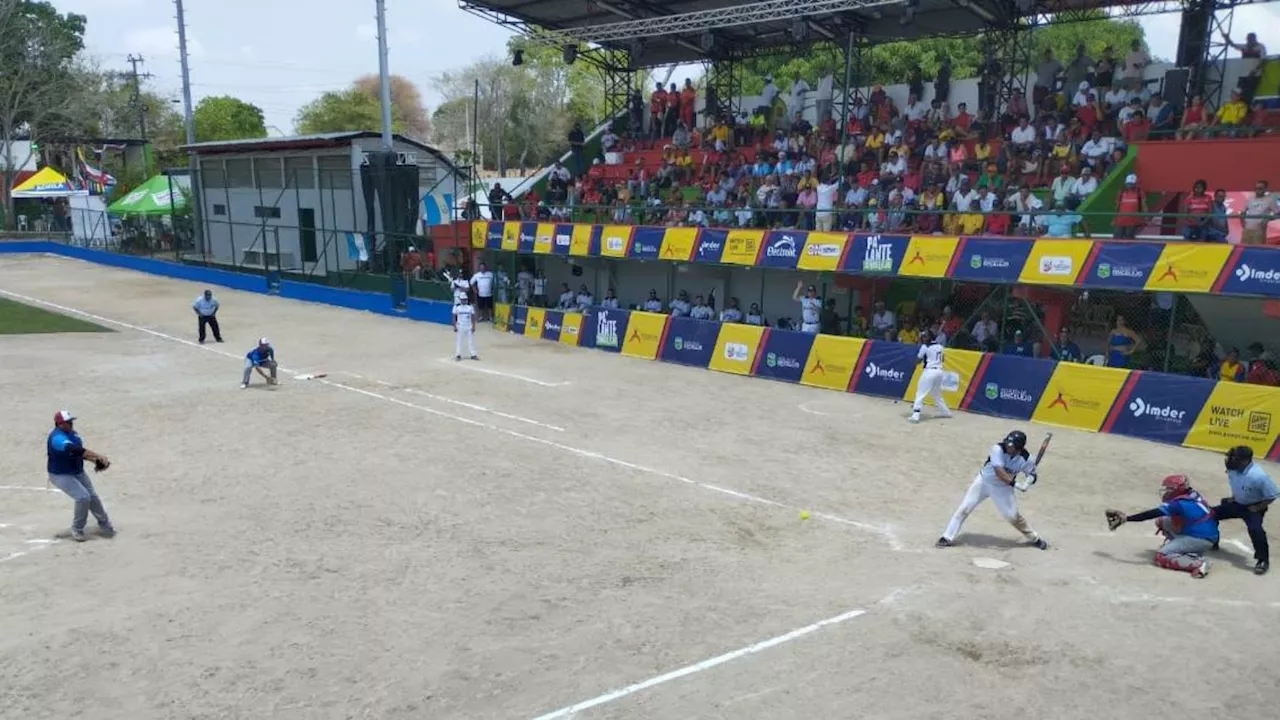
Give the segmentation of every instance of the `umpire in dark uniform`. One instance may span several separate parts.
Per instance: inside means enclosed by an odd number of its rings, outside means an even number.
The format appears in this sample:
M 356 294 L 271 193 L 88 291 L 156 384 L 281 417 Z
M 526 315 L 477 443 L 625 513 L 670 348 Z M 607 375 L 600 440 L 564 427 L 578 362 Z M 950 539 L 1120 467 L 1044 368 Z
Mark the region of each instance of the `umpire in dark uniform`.
M 1253 450 L 1247 446 L 1238 446 L 1226 451 L 1225 464 L 1232 497 L 1222 499 L 1221 504 L 1213 509 L 1218 520 L 1239 519 L 1244 521 L 1253 547 L 1256 563 L 1254 571 L 1257 575 L 1265 574 L 1269 568 L 1269 546 L 1263 522 L 1268 507 L 1278 496 L 1277 487 L 1264 470 L 1253 461 Z

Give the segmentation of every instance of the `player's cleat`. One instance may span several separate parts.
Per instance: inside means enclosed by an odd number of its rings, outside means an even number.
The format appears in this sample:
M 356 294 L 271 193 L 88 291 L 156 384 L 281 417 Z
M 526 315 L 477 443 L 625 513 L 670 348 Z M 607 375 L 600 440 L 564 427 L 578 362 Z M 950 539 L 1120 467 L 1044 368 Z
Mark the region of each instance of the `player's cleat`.
M 470 356 L 470 359 L 474 361 L 478 361 L 479 360 L 478 356 L 473 354 L 473 355 Z
M 943 412 L 938 414 L 937 418 L 938 417 L 942 419 L 949 419 L 954 417 L 951 412 Z
M 1031 545 L 1041 550 L 1048 550 L 1048 543 L 1041 538 L 1037 538 Z
M 240 389 L 247 389 L 248 385 L 249 387 L 248 383 L 243 383 L 240 385 Z
M 85 532 L 82 530 L 71 529 L 70 534 L 70 539 L 76 542 L 85 542 L 87 539 Z
M 921 419 L 919 413 L 914 413 L 909 417 L 908 421 L 913 424 L 918 424 Z
M 461 355 L 455 355 L 455 361 L 461 361 L 462 358 Z
M 99 537 L 106 538 L 114 538 L 116 534 L 116 530 L 111 526 L 106 526 L 104 527 L 99 527 L 98 532 Z
M 937 548 L 943 548 L 952 547 L 956 544 L 951 540 L 944 537 L 941 537 L 936 541 L 935 546 Z
M 1255 566 L 1254 571 L 1254 575 L 1263 575 L 1267 573 L 1269 569 L 1269 561 L 1258 561 Z
M 1191 577 L 1199 579 L 1206 577 L 1210 570 L 1210 562 L 1207 560 L 1201 560 L 1199 565 L 1195 569 L 1191 571 Z

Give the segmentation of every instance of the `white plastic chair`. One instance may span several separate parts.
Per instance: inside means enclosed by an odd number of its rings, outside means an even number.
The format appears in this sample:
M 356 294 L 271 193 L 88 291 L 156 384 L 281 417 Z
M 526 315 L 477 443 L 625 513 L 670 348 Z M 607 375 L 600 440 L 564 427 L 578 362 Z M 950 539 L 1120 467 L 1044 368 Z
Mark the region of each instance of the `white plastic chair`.
M 1089 357 L 1084 362 L 1088 364 L 1101 367 L 1106 366 L 1106 359 L 1104 355 L 1100 354 L 1096 354 Z

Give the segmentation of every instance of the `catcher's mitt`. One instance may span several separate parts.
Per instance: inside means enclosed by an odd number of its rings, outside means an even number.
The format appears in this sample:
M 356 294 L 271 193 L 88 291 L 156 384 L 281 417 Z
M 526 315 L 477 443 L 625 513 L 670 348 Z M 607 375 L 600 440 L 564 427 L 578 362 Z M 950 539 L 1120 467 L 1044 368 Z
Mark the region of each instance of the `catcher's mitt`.
M 1115 530 L 1126 522 L 1126 514 L 1120 511 L 1112 509 L 1105 510 L 1105 515 L 1108 523 L 1109 529 L 1113 531 Z
M 95 472 L 101 472 L 107 470 L 111 465 L 110 461 L 104 457 L 99 457 L 94 462 L 94 468 Z

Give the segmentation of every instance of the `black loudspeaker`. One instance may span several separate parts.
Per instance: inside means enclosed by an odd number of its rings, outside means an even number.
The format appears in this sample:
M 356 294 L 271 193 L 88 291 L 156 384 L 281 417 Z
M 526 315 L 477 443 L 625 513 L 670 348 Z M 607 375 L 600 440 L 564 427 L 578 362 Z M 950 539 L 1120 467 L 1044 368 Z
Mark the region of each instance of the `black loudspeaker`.
M 1175 108 L 1184 108 L 1187 103 L 1186 93 L 1190 78 L 1190 70 L 1185 68 L 1174 68 L 1167 71 L 1163 79 L 1161 92 L 1164 100 L 1171 106 Z
M 376 216 L 382 219 L 382 235 L 377 237 L 373 247 L 379 251 L 376 257 L 381 260 L 380 267 L 392 267 L 405 249 L 416 228 L 419 206 L 418 165 L 399 152 L 369 152 L 361 169 L 362 188 L 365 204 L 367 233 L 371 236 L 375 234 Z

